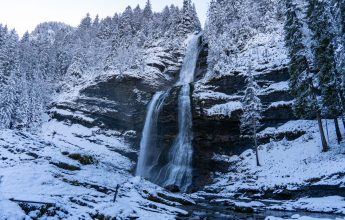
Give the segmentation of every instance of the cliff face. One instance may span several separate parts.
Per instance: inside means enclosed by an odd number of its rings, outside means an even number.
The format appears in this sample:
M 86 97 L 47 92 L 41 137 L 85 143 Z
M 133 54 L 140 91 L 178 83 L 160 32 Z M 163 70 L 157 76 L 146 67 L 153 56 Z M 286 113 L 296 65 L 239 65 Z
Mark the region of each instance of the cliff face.
M 160 114 L 158 128 L 159 133 L 157 140 L 164 153 L 168 152 L 178 132 L 177 117 L 177 95 L 180 88 L 173 86 L 177 79 L 183 56 L 183 49 L 176 51 L 162 50 L 162 47 L 151 47 L 148 52 L 153 52 L 147 62 L 148 71 L 141 74 L 135 74 L 115 75 L 103 78 L 99 78 L 93 83 L 81 89 L 78 96 L 71 100 L 57 102 L 50 112 L 53 119 L 73 124 L 81 124 L 87 127 L 98 127 L 104 130 L 113 130 L 117 131 L 116 135 L 126 140 L 132 148 L 129 153 L 120 149 L 119 152 L 128 157 L 135 163 L 137 157 L 148 104 L 155 92 L 164 90 L 171 89 Z M 241 100 L 246 86 L 246 70 L 241 66 L 229 72 L 209 77 L 207 64 L 208 48 L 205 44 L 201 50 L 195 75 L 196 80 L 193 84 L 192 102 L 194 143 L 194 185 L 193 190 L 197 190 L 212 182 L 214 172 L 227 172 L 231 163 L 217 159 L 223 155 L 230 156 L 240 154 L 252 146 L 252 138 L 240 134 L 240 119 L 242 112 Z M 268 127 L 276 127 L 294 118 L 291 106 L 292 97 L 289 93 L 288 82 L 289 77 L 286 58 L 282 40 L 278 39 L 272 43 L 249 43 L 247 49 L 236 55 L 245 57 L 253 48 L 260 47 L 267 49 L 265 58 L 254 66 L 255 79 L 260 86 L 260 98 L 264 106 L 262 126 L 262 130 Z M 300 136 L 304 132 L 285 132 L 283 133 L 266 134 L 259 137 L 260 143 L 266 143 L 272 139 L 294 139 Z M 164 163 L 164 156 L 162 156 L 162 163 Z
M 260 85 L 259 97 L 263 105 L 263 110 L 262 114 L 263 118 L 260 131 L 271 127 L 275 128 L 295 118 L 293 114 L 292 105 L 293 98 L 290 94 L 289 87 L 288 59 L 284 45 L 282 29 L 277 28 L 275 35 L 269 34 L 256 36 L 250 41 L 243 50 L 234 55 L 241 61 L 237 66 L 224 73 L 225 72 L 210 76 L 207 69 L 207 62 L 208 49 L 206 44 L 199 57 L 197 73 L 197 80 L 194 85 L 193 102 L 193 115 L 194 145 L 195 152 L 194 157 L 194 179 L 195 187 L 199 188 L 212 182 L 213 176 L 216 172 L 225 173 L 231 171 L 231 162 L 222 159 L 223 156 L 239 155 L 253 146 L 253 141 L 251 137 L 241 135 L 240 128 L 240 118 L 242 114 L 242 107 L 241 100 L 244 94 L 246 88 L 247 68 L 249 62 L 253 62 L 253 73 L 255 80 Z M 286 131 L 284 132 L 267 134 L 259 135 L 259 144 L 268 143 L 271 139 L 276 140 L 286 139 L 291 140 L 299 138 L 305 131 Z M 264 51 L 262 55 L 256 53 L 253 58 L 253 51 Z
M 156 42 L 146 49 L 147 56 L 145 62 L 145 66 L 144 70 L 133 69 L 121 75 L 113 73 L 106 73 L 102 76 L 97 78 L 90 84 L 82 87 L 76 94 L 71 97 L 65 98 L 60 98 L 49 111 L 51 118 L 67 124 L 80 124 L 89 128 L 98 127 L 105 131 L 116 131 L 115 137 L 124 138 L 128 144 L 132 147 L 131 151 L 138 151 L 147 111 L 147 107 L 153 95 L 158 91 L 164 91 L 171 87 L 177 81 L 183 57 L 184 46 L 181 42 L 181 48 L 177 50 L 173 50 L 162 42 Z M 171 100 L 170 95 L 162 114 L 161 131 L 166 131 L 167 135 L 175 135 L 174 128 L 177 113 L 173 114 L 176 107 L 169 107 Z M 119 152 L 129 157 L 133 161 L 137 161 L 137 153 L 128 155 L 126 152 Z M 173 128 L 171 133 L 170 127 Z M 171 90 L 172 94 L 175 91 Z

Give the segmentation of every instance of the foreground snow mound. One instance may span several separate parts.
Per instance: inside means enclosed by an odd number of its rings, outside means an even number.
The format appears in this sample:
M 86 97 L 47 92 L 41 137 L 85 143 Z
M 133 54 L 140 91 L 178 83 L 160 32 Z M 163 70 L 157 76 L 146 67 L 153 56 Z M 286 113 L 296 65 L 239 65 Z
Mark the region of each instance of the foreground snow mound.
M 152 184 L 146 183 L 144 179 L 133 178 L 130 172 L 134 166 L 131 160 L 116 152 L 123 152 L 125 148 L 130 149 L 121 138 L 116 137 L 116 132 L 101 132 L 99 128 L 88 129 L 82 126 L 64 124 L 53 120 L 43 126 L 43 132 L 39 135 L 34 135 L 22 132 L 7 130 L 0 130 L 0 219 L 22 219 L 26 217 L 45 219 L 49 217 L 64 219 L 86 219 L 112 217 L 123 219 L 131 218 L 150 219 L 173 219 L 178 214 L 186 214 L 184 211 L 161 203 L 151 201 L 144 197 L 142 192 L 155 192 L 162 189 Z M 117 198 L 114 203 L 114 197 L 118 185 L 120 186 Z

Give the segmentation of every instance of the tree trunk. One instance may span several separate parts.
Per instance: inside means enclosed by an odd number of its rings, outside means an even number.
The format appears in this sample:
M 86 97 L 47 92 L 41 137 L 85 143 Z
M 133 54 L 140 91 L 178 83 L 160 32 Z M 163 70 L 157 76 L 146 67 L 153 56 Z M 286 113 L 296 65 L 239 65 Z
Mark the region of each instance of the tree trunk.
M 336 133 L 338 142 L 338 144 L 340 144 L 342 140 L 342 136 L 340 130 L 338 120 L 338 118 L 335 118 L 334 120 Z
M 325 123 L 326 121 L 326 127 L 327 139 L 328 143 L 330 143 L 329 134 L 328 124 L 328 120 L 326 118 Z
M 344 97 L 340 92 L 340 96 L 339 94 L 341 102 L 343 107 L 343 111 L 341 117 L 344 129 L 345 127 L 345 122 L 344 115 L 343 115 L 345 112 L 345 102 Z
M 329 147 L 326 140 L 323 128 L 322 121 L 321 117 L 319 112 L 317 112 L 317 119 L 319 127 L 320 137 L 321 135 L 321 140 L 322 144 L 323 152 L 327 152 L 329 149 Z
M 334 63 L 335 77 L 336 81 L 336 85 L 339 85 L 337 86 L 336 87 L 339 98 L 342 108 L 342 120 L 344 128 L 345 128 L 345 121 L 343 117 L 343 115 L 345 112 L 345 98 L 341 88 L 338 87 L 341 85 L 341 81 L 340 83 L 338 77 L 336 77 L 338 74 L 337 68 L 336 66 L 336 62 L 332 62 Z M 339 129 L 339 126 L 338 127 Z
M 253 123 L 254 126 L 253 131 L 254 129 L 253 136 L 255 144 L 256 158 L 256 162 L 257 166 L 261 166 L 259 161 L 258 148 L 257 140 L 256 129 L 256 122 L 254 118 Z

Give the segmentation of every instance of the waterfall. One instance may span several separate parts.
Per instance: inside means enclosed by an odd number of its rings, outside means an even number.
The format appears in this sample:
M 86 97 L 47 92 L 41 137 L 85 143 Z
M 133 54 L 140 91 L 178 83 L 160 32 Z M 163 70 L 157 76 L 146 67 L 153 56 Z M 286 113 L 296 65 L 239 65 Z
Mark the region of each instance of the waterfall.
M 179 186 L 182 191 L 186 191 L 192 183 L 192 163 L 193 151 L 192 142 L 193 138 L 192 133 L 192 113 L 190 91 L 190 83 L 194 81 L 194 75 L 199 52 L 199 35 L 195 35 L 191 40 L 186 52 L 185 58 L 183 64 L 180 74 L 178 85 L 182 86 L 178 99 L 178 124 L 179 132 L 173 145 L 169 153 L 169 162 L 164 168 L 166 176 L 163 186 L 174 185 Z
M 154 154 L 158 151 L 157 148 L 157 124 L 160 111 L 165 99 L 169 92 L 157 92 L 153 97 L 149 105 L 146 117 L 144 128 L 142 134 L 142 138 L 140 144 L 140 154 L 139 159 L 137 164 L 136 175 L 144 177 L 149 178 L 151 177 L 150 173 L 150 169 L 153 165 L 153 161 L 157 156 Z
M 157 145 L 157 124 L 160 111 L 169 92 L 159 92 L 155 94 L 149 106 L 140 146 L 140 154 L 136 174 L 147 178 L 156 183 L 163 186 L 175 185 L 179 187 L 181 191 L 187 191 L 192 183 L 192 163 L 193 151 L 192 142 L 193 138 L 192 133 L 192 120 L 191 95 L 190 83 L 194 82 L 194 74 L 199 53 L 199 41 L 200 35 L 193 35 L 187 48 L 186 53 L 181 71 L 179 80 L 176 86 L 180 86 L 181 88 L 178 98 L 178 133 L 173 144 L 167 152 L 167 149 L 160 149 Z M 161 155 L 168 153 L 167 158 L 167 163 L 161 167 L 157 167 Z

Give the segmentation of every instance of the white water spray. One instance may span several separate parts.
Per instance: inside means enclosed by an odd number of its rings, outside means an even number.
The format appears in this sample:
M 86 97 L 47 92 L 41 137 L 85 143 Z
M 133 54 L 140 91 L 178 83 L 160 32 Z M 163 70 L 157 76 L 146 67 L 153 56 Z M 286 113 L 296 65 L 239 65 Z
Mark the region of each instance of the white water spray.
M 193 151 L 192 142 L 193 138 L 192 129 L 192 113 L 190 91 L 190 85 L 194 80 L 194 75 L 199 52 L 199 35 L 195 35 L 191 40 L 186 52 L 186 54 L 180 75 L 180 79 L 178 85 L 182 85 L 178 100 L 178 115 L 179 133 L 169 153 L 169 162 L 165 168 L 166 178 L 163 186 L 174 185 L 180 187 L 181 191 L 186 191 L 192 183 L 192 163 Z

